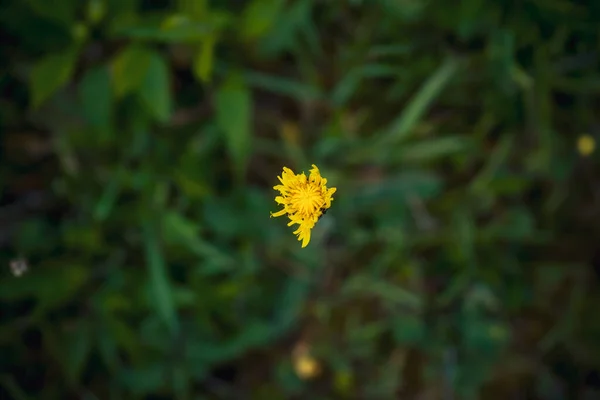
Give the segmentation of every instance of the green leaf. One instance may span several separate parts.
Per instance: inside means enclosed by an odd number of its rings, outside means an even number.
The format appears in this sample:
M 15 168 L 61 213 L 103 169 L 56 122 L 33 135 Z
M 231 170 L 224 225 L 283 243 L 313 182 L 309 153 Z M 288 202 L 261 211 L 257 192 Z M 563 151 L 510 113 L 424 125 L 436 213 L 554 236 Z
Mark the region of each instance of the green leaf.
M 62 25 L 66 26 L 74 22 L 77 0 L 63 0 L 56 2 L 51 2 L 44 0 L 25 0 L 33 12 L 43 18 L 60 23 Z
M 258 72 L 253 71 L 243 74 L 250 86 L 259 88 L 297 100 L 301 101 L 314 100 L 319 99 L 322 95 L 321 91 L 317 87 L 301 82 L 299 82 L 284 78 L 265 74 Z
M 157 311 L 163 321 L 173 334 L 178 330 L 178 320 L 173 299 L 172 290 L 167 271 L 164 258 L 162 254 L 157 234 L 157 230 L 151 222 L 147 222 L 144 227 L 144 240 L 146 257 L 149 269 L 151 286 L 155 297 Z
M 216 36 L 212 35 L 203 40 L 199 50 L 194 59 L 194 72 L 196 76 L 201 82 L 206 83 L 210 82 L 214 67 L 214 51 L 216 43 Z
M 93 215 L 95 220 L 100 222 L 105 221 L 113 210 L 122 188 L 123 177 L 125 174 L 124 168 L 120 168 L 113 176 L 105 187 L 102 194 L 95 205 Z
M 473 217 L 468 209 L 458 208 L 453 212 L 452 223 L 452 233 L 453 231 L 451 248 L 457 255 L 459 261 L 471 267 L 473 266 L 475 256 L 474 247 L 476 231 L 476 226 Z
M 229 152 L 233 160 L 234 168 L 239 179 L 244 176 L 251 151 L 251 134 L 252 136 L 251 126 L 252 100 L 250 91 L 243 79 L 237 75 L 233 75 L 220 87 L 216 95 L 216 113 L 217 123 L 225 138 Z
M 91 269 L 80 265 L 74 265 L 64 261 L 57 265 L 50 265 L 42 266 L 38 265 L 36 270 L 26 274 L 19 279 L 17 285 L 14 280 L 8 279 L 4 279 L 0 281 L 0 300 L 7 301 L 21 300 L 29 298 L 37 298 L 40 308 L 47 309 L 58 306 L 72 298 L 85 284 L 88 280 Z
M 165 382 L 166 373 L 163 363 L 155 362 L 153 363 L 147 363 L 135 369 L 125 369 L 119 373 L 118 378 L 121 382 L 137 396 L 142 396 L 157 391 Z
M 28 253 L 39 253 L 43 251 L 48 250 L 57 245 L 57 241 L 50 238 L 47 236 L 52 235 L 53 230 L 50 224 L 45 220 L 31 216 L 20 221 L 20 224 L 14 239 L 14 243 L 21 252 Z
M 162 217 L 161 226 L 165 242 L 169 244 L 176 244 L 188 249 L 193 253 L 201 257 L 205 257 L 209 259 L 213 262 L 222 265 L 232 263 L 231 259 L 211 244 L 203 240 L 198 233 L 199 226 L 182 215 L 176 212 L 168 212 Z
M 424 200 L 429 199 L 437 195 L 441 192 L 443 185 L 442 180 L 435 175 L 421 171 L 407 171 L 390 178 L 360 186 L 353 191 L 349 191 L 346 196 L 339 199 L 340 204 L 338 205 L 351 208 L 346 212 L 356 212 L 356 210 L 367 209 L 375 207 L 380 207 L 384 203 L 392 202 L 397 207 L 407 202 L 408 196 L 416 196 Z
M 108 336 L 113 343 L 98 344 L 99 351 L 107 351 L 107 365 L 110 365 L 114 359 L 115 365 L 119 359 L 118 350 L 119 348 L 123 349 L 126 355 L 132 359 L 140 359 L 141 355 L 145 353 L 145 346 L 139 340 L 139 336 L 138 327 L 132 327 L 126 323 L 114 313 L 111 313 L 105 309 L 104 314 L 105 318 L 101 321 L 106 329 L 101 333 Z M 99 346 L 106 346 L 104 350 Z
M 384 14 L 398 21 L 414 21 L 422 14 L 428 3 L 422 2 L 387 0 L 380 0 Z
M 446 86 L 457 71 L 460 64 L 458 60 L 454 58 L 448 58 L 439 68 L 425 83 L 409 103 L 400 116 L 390 124 L 381 140 L 381 145 L 386 145 L 392 142 L 398 142 L 407 138 L 432 104 Z
M 503 215 L 501 219 L 489 228 L 491 229 L 485 233 L 498 237 L 510 240 L 523 241 L 533 237 L 535 230 L 535 220 L 529 211 L 523 207 L 519 207 L 510 210 Z
M 183 15 L 179 14 L 168 17 L 161 25 L 161 36 L 168 40 L 179 42 L 183 42 L 187 41 L 194 42 L 200 41 L 217 34 L 229 23 L 231 17 L 228 13 L 220 12 L 212 12 L 202 18 L 193 19 L 188 15 Z
M 90 125 L 95 129 L 99 131 L 105 139 L 110 135 L 113 121 L 112 96 L 110 71 L 105 65 L 88 70 L 85 74 L 79 86 L 79 93 L 84 116 Z
M 331 100 L 336 106 L 341 107 L 346 104 L 360 87 L 364 80 L 371 78 L 378 78 L 391 77 L 397 75 L 397 67 L 373 63 L 375 64 L 368 64 L 351 70 L 338 82 L 331 95 Z
M 288 7 L 280 13 L 272 30 L 275 34 L 268 35 L 264 37 L 258 50 L 260 55 L 267 58 L 274 57 L 288 50 L 293 52 L 296 44 L 297 37 L 302 28 L 309 27 L 312 20 L 313 4 L 311 0 L 304 0 L 294 2 Z
M 75 386 L 78 384 L 81 374 L 92 347 L 91 333 L 90 326 L 83 320 L 80 325 L 75 330 L 68 332 L 65 338 L 66 352 L 64 356 L 65 367 L 69 381 Z
M 206 199 L 203 203 L 203 220 L 207 228 L 216 233 L 221 237 L 231 239 L 239 235 L 243 228 L 243 223 L 246 218 L 245 210 L 240 210 L 238 204 L 230 197 L 225 198 L 216 196 Z
M 514 145 L 514 135 L 506 134 L 502 136 L 499 142 L 495 147 L 491 155 L 487 157 L 487 163 L 473 180 L 470 185 L 469 189 L 475 192 L 482 193 L 488 188 L 490 183 L 495 177 L 501 167 L 507 162 L 512 152 Z
M 58 90 L 65 85 L 72 75 L 78 54 L 76 49 L 72 48 L 57 54 L 52 54 L 42 59 L 33 67 L 30 78 L 30 88 L 32 95 L 32 107 L 37 108 Z
M 97 24 L 105 17 L 107 10 L 107 6 L 105 2 L 101 0 L 90 0 L 87 5 L 86 12 L 86 16 L 88 21 L 93 25 Z
M 210 10 L 209 7 L 208 0 L 180 0 L 178 3 L 179 9 L 183 14 L 191 16 L 195 19 L 199 19 L 207 15 Z
M 149 56 L 148 64 L 146 74 L 139 91 L 142 100 L 146 105 L 156 120 L 160 122 L 167 122 L 170 118 L 173 109 L 168 65 L 162 56 L 155 52 L 151 52 Z
M 183 43 L 196 44 L 209 37 L 218 34 L 228 25 L 231 20 L 230 13 L 215 11 L 198 19 L 191 16 L 179 13 L 166 16 L 162 21 L 158 21 L 156 17 L 152 16 L 145 18 L 132 18 L 134 21 L 127 21 L 115 27 L 114 32 L 116 37 L 140 40 L 148 40 L 179 44 Z
M 503 85 L 510 81 L 512 69 L 514 65 L 514 48 L 515 36 L 514 32 L 509 31 L 505 29 L 500 29 L 492 34 L 489 42 L 487 51 L 492 71 L 495 75 L 497 81 Z
M 284 4 L 283 0 L 254 0 L 245 9 L 242 21 L 241 34 L 240 36 L 246 40 L 251 40 L 263 37 L 268 33 L 277 20 L 277 18 L 281 11 Z
M 482 10 L 484 4 L 484 0 L 462 0 L 458 8 L 458 30 L 458 34 L 461 39 L 468 39 L 476 33 L 483 19 L 486 9 Z
M 113 82 L 115 94 L 120 98 L 139 88 L 144 82 L 148 74 L 148 70 L 154 54 L 146 48 L 135 45 L 130 45 L 118 54 L 112 63 L 113 75 Z
M 119 361 L 118 347 L 114 337 L 111 333 L 109 329 L 102 327 L 100 332 L 96 335 L 97 345 L 98 354 L 103 363 L 108 367 L 111 372 L 117 368 Z
M 291 327 L 298 319 L 301 315 L 302 308 L 307 300 L 310 288 L 310 282 L 306 279 L 293 278 L 288 281 L 286 286 L 283 290 L 276 305 L 277 309 L 276 312 L 279 329 L 285 330 Z
M 402 146 L 394 157 L 406 162 L 416 162 L 421 163 L 438 159 L 449 156 L 453 154 L 463 152 L 469 149 L 471 142 L 467 138 L 456 136 L 447 136 L 449 137 L 434 138 L 408 144 Z
M 396 306 L 402 306 L 412 310 L 419 310 L 422 306 L 422 301 L 419 295 L 411 292 L 401 287 L 385 281 L 370 277 L 365 274 L 361 275 L 356 275 L 347 281 L 343 286 L 342 293 L 346 296 L 355 296 L 366 295 L 373 296 L 380 299 L 384 302 Z
M 422 317 L 416 314 L 410 314 L 409 313 L 396 317 L 393 321 L 392 330 L 394 338 L 399 345 L 413 345 L 421 343 L 425 336 L 426 330 Z

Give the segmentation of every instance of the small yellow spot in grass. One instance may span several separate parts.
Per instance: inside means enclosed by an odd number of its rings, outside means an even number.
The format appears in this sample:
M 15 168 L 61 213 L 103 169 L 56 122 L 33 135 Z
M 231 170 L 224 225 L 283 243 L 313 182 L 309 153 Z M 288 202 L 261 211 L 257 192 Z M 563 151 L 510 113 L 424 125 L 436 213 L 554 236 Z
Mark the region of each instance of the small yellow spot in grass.
M 298 125 L 292 122 L 284 122 L 281 127 L 281 134 L 285 141 L 294 145 L 299 145 L 300 131 Z
M 579 152 L 582 156 L 586 157 L 590 155 L 594 152 L 596 144 L 595 140 L 592 136 L 588 134 L 584 134 L 579 137 L 577 143 L 577 148 Z
M 321 366 L 317 359 L 313 357 L 310 351 L 308 346 L 304 343 L 299 343 L 296 347 L 293 352 L 292 357 L 294 369 L 297 375 L 301 379 L 306 380 L 311 379 L 319 375 L 321 371 Z
M 318 375 L 320 371 L 320 366 L 316 359 L 307 354 L 298 358 L 295 362 L 295 369 L 298 376 L 302 379 L 310 379 Z
M 321 177 L 319 169 L 313 164 L 308 178 L 304 173 L 296 174 L 290 169 L 284 166 L 282 175 L 278 178 L 281 184 L 273 187 L 277 191 L 281 194 L 275 197 L 275 201 L 283 206 L 283 209 L 275 213 L 271 213 L 271 217 L 277 217 L 287 215 L 290 220 L 287 226 L 299 225 L 293 233 L 298 236 L 298 240 L 302 242 L 302 248 L 306 247 L 310 240 L 312 229 L 323 214 L 331 205 L 336 188 L 326 188 L 327 180 Z

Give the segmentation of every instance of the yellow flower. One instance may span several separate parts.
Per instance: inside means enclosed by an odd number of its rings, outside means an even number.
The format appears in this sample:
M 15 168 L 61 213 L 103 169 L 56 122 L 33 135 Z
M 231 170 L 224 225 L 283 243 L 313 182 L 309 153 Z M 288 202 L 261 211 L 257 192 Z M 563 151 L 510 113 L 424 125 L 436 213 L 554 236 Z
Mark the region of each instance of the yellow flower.
M 320 373 L 321 367 L 318 361 L 309 354 L 303 354 L 294 361 L 294 366 L 296 373 L 300 378 L 305 380 L 314 378 L 316 376 Z
M 577 143 L 578 150 L 581 155 L 585 156 L 589 156 L 595 149 L 595 142 L 594 138 L 590 135 L 586 134 L 579 136 Z
M 299 226 L 293 233 L 298 236 L 298 240 L 302 242 L 302 248 L 306 247 L 309 243 L 312 229 L 323 214 L 331 205 L 336 188 L 326 188 L 327 180 L 321 177 L 319 169 L 313 164 L 308 178 L 304 173 L 296 174 L 290 169 L 284 166 L 282 175 L 277 177 L 282 184 L 272 187 L 282 195 L 274 197 L 276 202 L 283 205 L 283 209 L 275 213 L 271 213 L 271 217 L 278 217 L 287 214 L 290 220 L 288 226 L 298 224 Z
M 313 379 L 321 373 L 321 363 L 312 355 L 308 344 L 302 342 L 296 345 L 292 353 L 292 360 L 293 366 L 298 377 L 304 380 Z

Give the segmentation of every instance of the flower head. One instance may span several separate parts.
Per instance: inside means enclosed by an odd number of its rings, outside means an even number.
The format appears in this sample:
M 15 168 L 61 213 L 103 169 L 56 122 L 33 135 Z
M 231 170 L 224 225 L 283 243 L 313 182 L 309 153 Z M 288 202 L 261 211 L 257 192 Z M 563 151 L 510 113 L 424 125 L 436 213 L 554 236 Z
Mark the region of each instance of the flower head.
M 271 213 L 271 217 L 278 217 L 287 214 L 290 220 L 287 226 L 299 225 L 293 233 L 298 236 L 298 240 L 301 240 L 303 248 L 307 246 L 310 240 L 311 231 L 319 219 L 323 214 L 331 205 L 336 188 L 326 188 L 327 180 L 321 177 L 319 169 L 313 164 L 308 178 L 304 173 L 296 174 L 290 169 L 284 166 L 282 175 L 277 177 L 282 184 L 272 187 L 276 190 L 280 192 L 280 196 L 276 196 L 275 200 L 278 204 L 282 204 L 284 208 L 276 213 Z

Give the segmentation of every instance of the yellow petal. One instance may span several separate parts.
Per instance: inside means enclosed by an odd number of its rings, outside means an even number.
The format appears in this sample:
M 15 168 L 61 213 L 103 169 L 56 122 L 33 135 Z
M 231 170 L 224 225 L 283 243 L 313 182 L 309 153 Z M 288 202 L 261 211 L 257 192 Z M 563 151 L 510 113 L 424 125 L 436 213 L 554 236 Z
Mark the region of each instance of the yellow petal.
M 270 216 L 272 217 L 276 217 L 283 216 L 286 212 L 284 208 L 283 210 L 277 211 L 279 212 L 271 213 Z
M 304 248 L 309 244 L 311 236 L 311 232 L 310 229 L 305 232 L 304 231 L 304 236 L 303 238 L 301 247 Z

